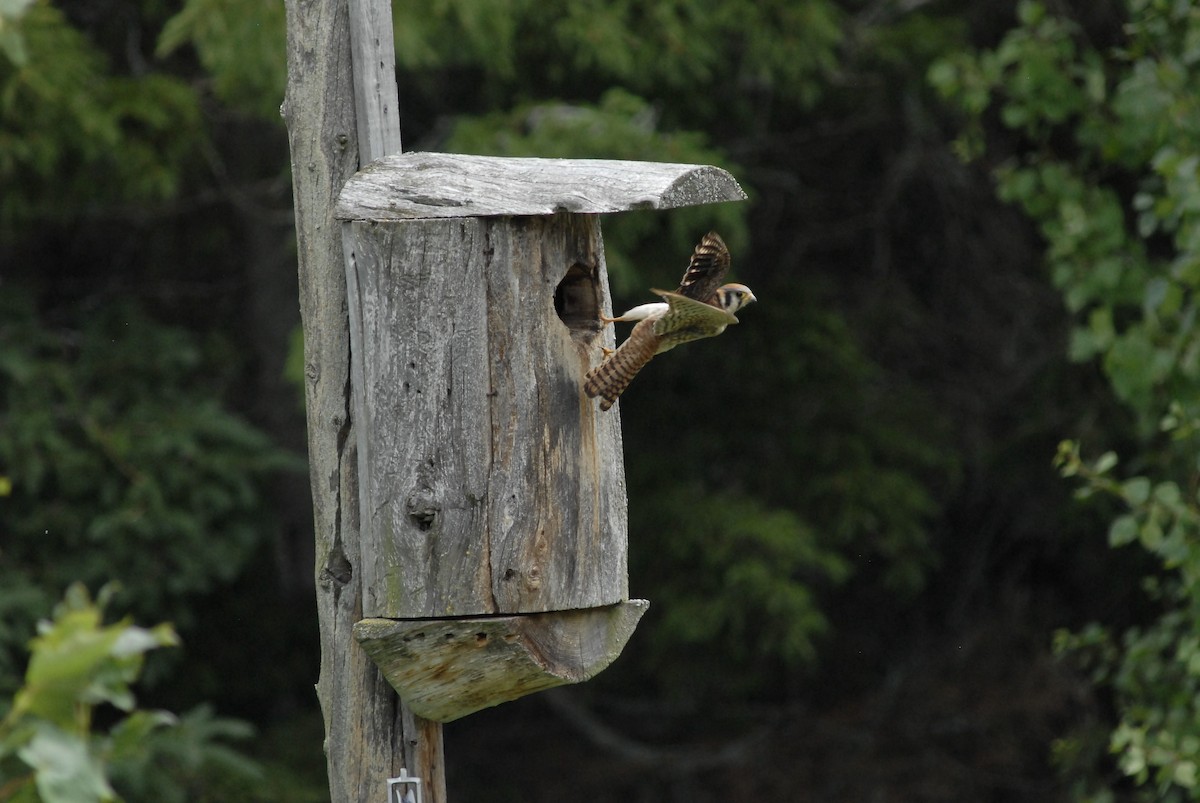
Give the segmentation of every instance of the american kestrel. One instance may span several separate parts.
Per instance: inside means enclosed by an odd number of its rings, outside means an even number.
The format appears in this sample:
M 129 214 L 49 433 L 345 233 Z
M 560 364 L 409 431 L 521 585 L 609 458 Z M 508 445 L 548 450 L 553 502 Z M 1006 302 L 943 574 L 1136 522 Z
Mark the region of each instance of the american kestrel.
M 651 290 L 665 301 L 640 305 L 615 318 L 600 317 L 606 322 L 638 322 L 622 345 L 588 373 L 585 379 L 584 390 L 588 397 L 601 396 L 600 409 L 608 411 L 641 368 L 655 356 L 685 342 L 720 335 L 728 325 L 739 323 L 735 312 L 757 299 L 747 286 L 740 284 L 720 284 L 730 265 L 730 255 L 722 239 L 714 232 L 709 232 L 697 246 L 679 287 L 675 292 Z

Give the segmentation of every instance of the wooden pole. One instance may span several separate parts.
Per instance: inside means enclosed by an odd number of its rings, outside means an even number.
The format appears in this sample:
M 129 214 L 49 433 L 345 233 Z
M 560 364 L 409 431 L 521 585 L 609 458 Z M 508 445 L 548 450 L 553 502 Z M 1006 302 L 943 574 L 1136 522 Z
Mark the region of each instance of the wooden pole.
M 400 133 L 394 71 L 390 9 L 386 1 L 357 4 L 352 15 L 348 0 L 286 0 L 289 81 L 282 111 L 289 130 L 297 236 L 302 321 L 305 334 L 305 368 L 310 467 L 316 537 L 316 586 L 322 657 L 317 690 L 325 722 L 325 745 L 332 803 L 361 803 L 385 799 L 387 778 L 398 776 L 400 768 L 423 780 L 426 803 L 446 801 L 440 725 L 420 719 L 409 712 L 353 637 L 352 626 L 363 617 L 360 567 L 359 478 L 350 393 L 349 336 L 341 229 L 334 217 L 334 205 L 341 188 L 363 162 L 400 150 Z

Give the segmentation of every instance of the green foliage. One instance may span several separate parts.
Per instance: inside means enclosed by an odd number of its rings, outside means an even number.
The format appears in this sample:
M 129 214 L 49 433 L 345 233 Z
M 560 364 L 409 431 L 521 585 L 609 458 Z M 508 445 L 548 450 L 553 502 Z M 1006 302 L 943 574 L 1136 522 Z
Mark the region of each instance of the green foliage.
M 497 75 L 510 79 L 514 76 L 515 50 L 518 45 L 517 26 L 536 4 L 525 0 L 504 0 L 500 2 L 481 2 L 477 0 L 450 0 L 422 7 L 403 6 L 392 9 L 397 61 L 402 67 L 419 70 L 476 63 Z
M 11 494 L 3 499 L 5 530 L 0 552 L 0 608 L 5 614 L 0 631 L 0 689 L 12 683 L 12 649 L 26 639 L 30 622 L 46 612 L 47 595 L 79 579 L 94 586 L 118 579 L 138 612 L 190 622 L 189 597 L 231 581 L 262 541 L 267 520 L 263 514 L 262 482 L 270 472 L 301 467 L 299 460 L 281 452 L 265 436 L 222 408 L 208 377 L 217 369 L 191 334 L 152 322 L 129 304 L 95 312 L 82 330 L 52 329 L 37 319 L 28 296 L 11 287 L 4 297 L 0 327 L 0 466 L 11 481 Z
M 818 308 L 819 295 L 800 279 L 792 302 L 750 307 L 734 336 L 704 343 L 705 349 L 678 348 L 669 360 L 653 361 L 623 404 L 630 497 L 630 563 L 632 592 L 649 594 L 655 603 L 641 628 L 649 644 L 643 683 L 660 685 L 666 694 L 696 702 L 768 694 L 780 678 L 813 671 L 820 663 L 820 650 L 841 623 L 830 601 L 853 592 L 853 579 L 900 605 L 922 590 L 935 559 L 927 526 L 938 507 L 922 475 L 952 476 L 942 434 L 897 392 L 881 406 L 871 388 L 881 375 L 853 342 L 840 315 Z M 723 381 L 713 384 L 712 367 L 721 366 Z M 709 434 L 704 437 L 685 437 L 692 428 Z
M 815 659 L 815 639 L 829 627 L 814 588 L 842 582 L 851 572 L 847 558 L 821 545 L 821 541 L 795 514 L 784 509 L 772 509 L 751 498 L 732 492 L 707 492 L 697 485 L 671 484 L 660 489 L 634 522 L 637 544 L 634 572 L 652 588 L 663 609 L 653 649 L 657 659 L 684 651 L 695 659 L 665 667 L 668 673 L 683 670 L 692 678 L 683 686 L 696 692 L 696 684 L 722 683 L 764 660 L 781 660 L 790 666 Z
M 734 78 L 748 86 L 768 86 L 811 103 L 820 94 L 822 75 L 835 67 L 835 50 L 841 39 L 841 12 L 834 3 L 815 0 L 799 3 L 780 0 L 750 4 L 728 0 L 672 0 L 657 3 L 584 1 L 533 2 L 529 0 L 450 0 L 427 6 L 398 6 L 394 12 L 398 64 L 413 71 L 450 66 L 480 67 L 490 81 L 502 86 L 521 76 L 533 76 L 552 87 L 578 83 L 581 75 L 602 86 L 618 85 L 648 96 L 659 96 L 709 83 L 732 70 Z M 699 100 L 707 112 L 713 111 L 710 100 Z
M 1071 355 L 1081 361 L 1100 358 L 1113 388 L 1139 419 L 1145 434 L 1151 433 L 1170 400 L 1185 400 L 1192 415 L 1200 411 L 1190 399 L 1200 376 L 1200 333 L 1191 296 L 1200 281 L 1200 120 L 1200 71 L 1191 68 L 1198 56 L 1193 40 L 1200 36 L 1200 12 L 1188 4 L 1132 2 L 1130 40 L 1124 49 L 1106 55 L 1082 46 L 1077 25 L 1049 15 L 1039 3 L 1026 2 L 1020 5 L 1023 26 L 1010 33 L 993 52 L 942 61 L 930 71 L 931 80 L 976 120 L 992 98 L 1000 105 L 1003 122 L 1033 148 L 1001 164 L 996 172 L 999 196 L 1022 207 L 1038 224 L 1046 240 L 1049 271 L 1069 307 L 1084 320 L 1072 336 Z M 1064 126 L 1075 140 L 1075 153 L 1064 157 L 1052 139 Z M 978 152 L 980 142 L 964 146 L 964 152 Z M 1136 183 L 1131 195 L 1126 178 Z
M 1068 441 L 1060 445 L 1056 463 L 1064 477 L 1077 477 L 1085 482 L 1078 494 L 1084 498 L 1099 493 L 1121 501 L 1124 511 L 1111 522 L 1107 537 L 1112 547 L 1119 548 L 1135 543 L 1157 558 L 1179 583 L 1179 590 L 1185 593 L 1200 591 L 1200 510 L 1195 492 L 1185 493 L 1173 479 L 1154 482 L 1146 476 L 1135 476 L 1121 480 L 1113 476 L 1119 461 L 1115 453 L 1109 451 L 1093 462 L 1083 461 L 1076 443 Z
M 1115 452 L 1086 463 L 1074 442 L 1060 446 L 1057 463 L 1064 475 L 1083 480 L 1083 494 L 1119 500 L 1123 510 L 1110 525 L 1107 538 L 1115 549 L 1135 543 L 1158 560 L 1162 572 L 1146 579 L 1147 591 L 1163 612 L 1157 620 L 1114 637 L 1098 626 L 1058 637 L 1059 650 L 1081 661 L 1116 697 L 1119 720 L 1108 741 L 1122 771 L 1144 787 L 1146 800 L 1200 799 L 1200 625 L 1200 525 L 1197 420 L 1200 415 L 1200 343 L 1196 299 L 1200 280 L 1200 7 L 1168 0 L 1129 0 L 1124 42 L 1113 50 L 1094 49 L 1078 23 L 1050 14 L 1041 3 L 1025 1 L 1019 7 L 1020 24 L 992 51 L 949 58 L 930 70 L 930 80 L 970 117 L 961 150 L 974 156 L 985 152 L 980 116 L 993 105 L 1020 146 L 995 172 L 1000 197 L 1022 207 L 1041 228 L 1050 275 L 1078 320 L 1069 351 L 1076 361 L 1098 360 L 1116 395 L 1136 418 L 1142 442 L 1130 475 L 1119 479 Z M 1080 750 L 1064 745 L 1059 756 L 1081 756 Z M 1094 778 L 1080 788 L 1095 790 Z
M 210 801 L 214 803 L 230 803 L 284 799 L 271 793 L 263 768 L 257 761 L 230 746 L 229 742 L 244 742 L 254 736 L 255 730 L 247 722 L 215 716 L 210 706 L 202 705 L 178 717 L 167 715 L 169 727 L 146 732 L 146 723 L 125 721 L 113 729 L 114 743 L 125 749 L 115 750 L 110 765 L 110 776 L 114 786 L 126 800 L 184 803 L 188 801 Z
M 213 88 L 217 96 L 232 106 L 268 119 L 278 119 L 286 83 L 285 32 L 285 11 L 283 2 L 228 0 L 189 0 L 178 13 L 167 22 L 160 36 L 156 53 L 164 58 L 189 43 L 194 47 L 204 68 L 213 77 Z
M 83 803 L 124 799 L 167 802 L 215 798 L 187 794 L 187 778 L 214 774 L 246 784 L 259 778 L 258 766 L 232 753 L 220 740 L 248 736 L 246 725 L 215 719 L 204 709 L 178 719 L 167 712 L 137 710 L 131 686 L 138 678 L 147 652 L 179 643 L 173 629 L 166 624 L 147 629 L 125 622 L 103 625 L 104 610 L 111 594 L 104 591 L 94 603 L 82 585 L 71 585 L 51 620 L 40 622 L 23 684 L 0 724 L 0 800 L 54 803 Z M 110 707 L 125 714 L 105 733 L 94 732 L 94 712 Z
M 478 90 L 494 102 L 529 90 L 531 80 L 544 96 L 589 83 L 603 88 L 619 86 L 650 98 L 710 83 L 728 74 L 742 87 L 780 92 L 810 105 L 820 96 L 826 75 L 837 67 L 836 51 L 842 40 L 843 11 L 829 0 L 772 0 L 749 5 L 731 0 L 671 0 L 667 2 L 535 2 L 529 0 L 448 0 L 430 4 L 399 4 L 392 10 L 398 67 L 414 78 L 439 70 L 477 75 Z M 277 111 L 286 79 L 284 13 L 281 3 L 222 0 L 188 0 L 161 33 L 157 52 L 164 57 L 190 43 L 213 80 L 219 98 L 269 118 Z M 722 115 L 716 98 L 692 95 L 694 113 Z M 424 90 L 401 82 L 401 98 Z
M 900 598 L 910 598 L 924 587 L 927 574 L 935 562 L 927 524 L 939 509 L 926 478 L 934 475 L 952 483 L 956 467 L 947 449 L 942 424 L 928 414 L 928 402 L 894 388 L 882 398 L 875 389 L 883 380 L 882 370 L 862 352 L 842 315 L 821 306 L 821 293 L 799 277 L 791 281 L 793 297 L 746 311 L 756 325 L 735 331 L 736 339 L 712 344 L 698 366 L 680 366 L 688 378 L 673 377 L 681 396 L 665 408 L 670 413 L 687 405 L 695 418 L 721 420 L 728 410 L 737 410 L 738 431 L 746 433 L 747 444 L 701 439 L 692 446 L 699 454 L 688 463 L 721 467 L 721 473 L 740 485 L 748 482 L 769 505 L 793 510 L 803 517 L 806 531 L 826 550 L 843 556 L 857 574 L 867 573 Z M 702 388 L 710 365 L 733 366 L 738 371 L 735 394 Z
M 924 589 L 928 573 L 938 561 L 930 541 L 929 523 L 940 508 L 928 477 L 953 485 L 958 467 L 947 446 L 943 422 L 928 413 L 934 405 L 910 389 L 894 388 L 881 395 L 877 386 L 886 381 L 881 369 L 862 351 L 842 317 L 817 307 L 815 300 L 801 306 L 810 325 L 777 342 L 763 342 L 756 350 L 757 371 L 766 371 L 773 358 L 783 370 L 782 387 L 764 392 L 799 395 L 805 387 L 822 387 L 821 406 L 809 406 L 806 428 L 797 428 L 786 435 L 792 458 L 808 468 L 789 489 L 782 471 L 777 472 L 773 498 L 799 501 L 828 543 L 855 562 L 856 572 L 871 572 L 889 592 L 908 600 Z M 771 415 L 770 398 L 758 398 L 756 415 L 766 423 Z M 768 314 L 782 319 L 789 311 L 777 308 Z M 772 338 L 764 332 L 758 336 L 768 341 Z
M 1094 52 L 1079 54 L 1076 41 L 1080 30 L 1071 20 L 1048 15 L 1040 2 L 1021 2 L 1017 8 L 1021 26 L 1011 30 L 994 50 L 979 53 L 957 52 L 936 61 L 929 70 L 929 81 L 946 97 L 954 101 L 968 116 L 968 127 L 958 142 L 959 152 L 966 156 L 980 156 L 984 147 L 981 115 L 994 104 L 998 105 L 1002 123 L 1009 128 L 1020 130 L 1039 144 L 1045 144 L 1057 126 L 1080 115 L 1104 99 L 1104 77 L 1099 60 Z
M 1196 773 L 1200 760 L 1200 616 L 1188 591 L 1172 578 L 1164 582 L 1147 579 L 1146 593 L 1170 608 L 1150 626 L 1129 628 L 1118 636 L 1096 623 L 1075 634 L 1064 630 L 1056 634 L 1055 650 L 1090 676 L 1093 683 L 1111 690 L 1121 716 L 1109 735 L 1106 749 L 1117 756 L 1118 769 L 1143 787 L 1137 800 L 1195 800 L 1200 791 Z M 1065 774 L 1077 776 L 1080 790 L 1097 794 L 1097 779 L 1091 774 L 1098 758 L 1080 748 L 1093 737 L 1086 729 L 1078 729 L 1059 740 L 1055 747 Z
M 136 77 L 112 75 L 104 55 L 45 0 L 33 3 L 18 17 L 0 13 L 0 43 L 9 42 L 0 51 L 0 186 L 0 231 L 11 229 L 21 222 L 77 214 L 95 204 L 162 200 L 176 193 L 184 166 L 194 158 L 200 142 L 199 109 L 194 91 L 181 79 L 154 72 Z

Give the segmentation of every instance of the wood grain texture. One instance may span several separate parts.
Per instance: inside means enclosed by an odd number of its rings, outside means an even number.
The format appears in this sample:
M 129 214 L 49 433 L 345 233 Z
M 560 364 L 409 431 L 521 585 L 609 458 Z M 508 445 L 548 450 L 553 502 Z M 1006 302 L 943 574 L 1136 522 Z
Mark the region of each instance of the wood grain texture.
M 596 312 L 608 293 L 597 217 L 560 215 L 540 218 L 426 220 L 387 224 L 359 221 L 344 224 L 360 459 L 363 554 L 375 557 L 362 565 L 364 616 L 408 619 L 595 608 L 627 599 L 625 490 L 619 419 L 598 413 L 581 391 L 582 378 L 603 340 Z M 569 276 L 570 294 L 558 287 Z
M 346 184 L 338 203 L 337 216 L 344 220 L 384 220 L 509 215 L 552 215 L 563 212 L 595 214 L 642 209 L 664 209 L 747 198 L 730 173 L 712 166 L 613 160 L 518 158 L 429 153 L 409 153 L 390 156 L 367 165 Z
M 355 625 L 354 635 L 383 671 L 387 679 L 416 714 L 432 721 L 449 722 L 479 710 L 549 688 L 590 679 L 618 657 L 650 603 L 634 600 L 603 608 L 512 616 L 486 617 L 455 620 L 417 620 L 366 619 Z
M 346 311 L 346 287 L 340 226 L 332 215 L 337 195 L 359 164 L 350 64 L 349 12 L 346 0 L 286 0 L 288 84 L 283 110 L 289 134 L 297 234 L 301 314 L 304 331 L 305 388 L 317 561 L 315 581 L 322 656 L 317 691 L 323 716 L 330 792 L 333 803 L 364 803 L 384 798 L 387 778 L 396 776 L 402 766 L 425 780 L 425 803 L 442 803 L 446 800 L 440 726 L 414 716 L 399 701 L 370 658 L 355 643 L 351 628 L 361 617 L 362 602 L 357 449 L 349 397 L 350 343 Z
M 350 0 L 349 16 L 357 134 L 361 158 L 364 163 L 401 151 L 401 134 L 395 66 L 394 37 L 390 3 L 380 0 Z

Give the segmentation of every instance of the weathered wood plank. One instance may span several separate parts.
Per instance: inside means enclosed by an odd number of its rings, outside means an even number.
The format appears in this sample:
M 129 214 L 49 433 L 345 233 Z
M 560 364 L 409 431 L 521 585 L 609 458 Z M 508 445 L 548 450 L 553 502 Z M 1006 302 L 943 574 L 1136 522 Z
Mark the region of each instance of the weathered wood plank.
M 364 163 L 401 151 L 401 134 L 395 66 L 394 34 L 389 0 L 349 0 L 349 15 L 357 133 L 360 154 Z
M 512 215 L 551 215 L 563 211 L 592 214 L 644 209 L 662 209 L 745 199 L 745 194 L 729 172 L 712 166 L 615 160 L 516 158 L 430 153 L 411 153 L 389 156 L 367 165 L 345 185 L 338 202 L 337 215 L 342 220 L 379 220 Z
M 402 621 L 366 618 L 355 625 L 355 636 L 411 710 L 425 719 L 446 723 L 476 711 L 552 687 L 585 681 L 600 672 L 618 657 L 649 604 L 641 599 L 597 609 L 454 620 Z
M 359 448 L 364 536 L 364 616 L 454 616 L 493 612 L 486 526 L 487 472 L 490 461 L 486 284 L 484 280 L 485 222 L 466 219 L 400 227 L 366 223 L 344 224 L 348 284 L 358 303 L 350 305 L 356 419 L 360 424 Z
M 592 276 L 597 295 L 607 299 L 599 221 L 595 216 L 560 215 L 493 222 L 491 229 L 494 255 L 487 275 L 492 425 L 492 461 L 489 483 L 488 534 L 491 546 L 494 597 L 499 613 L 595 607 L 627 598 L 626 503 L 619 419 L 602 415 L 580 389 L 592 355 L 599 356 L 598 318 L 599 296 L 590 319 L 583 315 L 573 322 L 574 333 L 555 312 L 555 289 L 574 265 Z
M 561 215 L 549 218 L 472 218 L 383 224 L 358 221 L 344 224 L 350 304 L 356 416 L 359 428 L 363 554 L 375 557 L 362 565 L 364 617 L 420 618 L 592 608 L 613 604 L 627 598 L 625 487 L 619 421 L 613 414 L 600 416 L 581 390 L 582 378 L 602 343 L 612 344 L 611 329 L 601 333 L 597 314 L 608 293 L 597 217 Z

